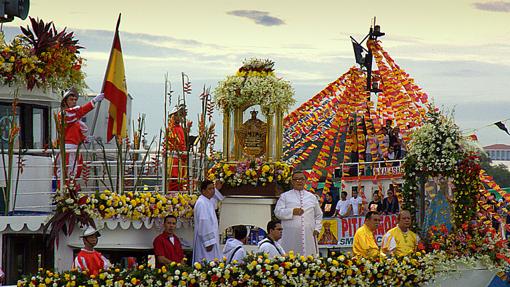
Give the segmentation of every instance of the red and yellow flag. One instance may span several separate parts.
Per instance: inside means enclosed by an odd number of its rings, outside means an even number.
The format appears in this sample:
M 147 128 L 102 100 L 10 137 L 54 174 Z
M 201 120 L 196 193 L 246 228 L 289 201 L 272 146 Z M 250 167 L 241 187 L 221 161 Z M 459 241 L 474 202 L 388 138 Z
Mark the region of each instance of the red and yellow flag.
M 109 60 L 103 85 L 103 90 L 106 99 L 110 101 L 108 122 L 107 137 L 108 143 L 115 135 L 118 138 L 123 138 L 127 137 L 127 120 L 126 116 L 127 98 L 127 90 L 122 52 L 118 30 L 120 22 L 120 15 L 119 15 Z

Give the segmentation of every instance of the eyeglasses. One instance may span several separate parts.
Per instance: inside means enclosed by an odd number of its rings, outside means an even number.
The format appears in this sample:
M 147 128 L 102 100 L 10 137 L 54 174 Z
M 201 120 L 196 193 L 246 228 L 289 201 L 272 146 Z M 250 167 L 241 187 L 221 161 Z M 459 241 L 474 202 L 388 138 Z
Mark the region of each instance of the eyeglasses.
M 294 178 L 291 180 L 296 181 L 303 181 L 306 179 L 304 178 Z

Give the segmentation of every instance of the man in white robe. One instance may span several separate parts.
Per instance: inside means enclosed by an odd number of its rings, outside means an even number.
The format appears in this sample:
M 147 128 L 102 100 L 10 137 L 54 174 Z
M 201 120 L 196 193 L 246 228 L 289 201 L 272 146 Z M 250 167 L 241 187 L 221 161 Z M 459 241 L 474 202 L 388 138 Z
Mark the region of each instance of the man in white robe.
M 310 192 L 304 189 L 306 179 L 304 173 L 299 171 L 293 173 L 292 180 L 293 190 L 287 191 L 280 196 L 275 208 L 275 216 L 281 220 L 283 229 L 283 234 L 281 243 L 284 250 L 288 253 L 292 250 L 296 253 L 307 256 L 310 255 L 317 255 L 319 251 L 318 248 L 317 238 L 322 226 L 322 212 L 317 197 Z
M 221 183 L 217 181 L 216 188 L 212 181 L 205 180 L 201 185 L 201 193 L 194 207 L 194 230 L 193 253 L 193 263 L 200 262 L 204 259 L 207 261 L 211 261 L 217 258 L 222 258 L 222 254 L 220 249 L 218 220 L 215 211 L 217 202 L 223 200 L 224 198 L 219 191 L 221 188 Z

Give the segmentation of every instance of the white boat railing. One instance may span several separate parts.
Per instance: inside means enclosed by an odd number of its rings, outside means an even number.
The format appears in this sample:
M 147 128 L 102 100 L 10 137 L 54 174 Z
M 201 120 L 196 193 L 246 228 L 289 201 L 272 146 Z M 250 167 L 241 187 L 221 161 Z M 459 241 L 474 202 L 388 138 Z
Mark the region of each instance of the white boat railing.
M 83 159 L 81 163 L 76 163 L 75 169 L 68 167 L 68 171 L 81 169 L 81 175 L 75 177 L 75 182 L 80 188 L 80 192 L 90 194 L 107 189 L 111 190 L 164 192 L 165 183 L 169 188 L 168 192 L 180 192 L 191 193 L 199 190 L 199 182 L 203 180 L 206 161 L 205 156 L 194 152 L 168 152 L 168 159 L 183 159 L 180 164 L 174 166 L 182 171 L 179 177 L 172 176 L 172 164 L 168 165 L 166 177 L 164 170 L 163 157 L 161 152 L 143 150 L 135 150 L 123 151 L 121 165 L 117 160 L 118 151 L 114 149 L 80 150 L 79 152 Z M 49 212 L 53 210 L 52 198 L 61 183 L 59 150 L 49 150 L 31 149 L 23 152 L 21 157 L 15 153 L 13 162 L 10 198 L 10 211 L 17 212 Z M 3 154 L 5 161 L 0 157 L 0 191 L 7 187 L 4 165 L 7 161 L 7 155 Z M 66 153 L 77 153 L 73 150 L 67 150 Z
M 119 152 L 115 149 L 84 150 L 78 151 L 83 159 L 81 167 L 81 175 L 75 179 L 82 193 L 90 194 L 107 189 L 114 191 L 141 191 L 164 192 L 165 183 L 168 187 L 168 192 L 180 192 L 191 193 L 199 190 L 199 183 L 203 178 L 207 162 L 205 156 L 194 152 L 186 153 L 169 152 L 168 159 L 186 158 L 180 164 L 173 166 L 190 175 L 189 177 L 182 173 L 180 177 L 172 176 L 172 164 L 167 165 L 167 172 L 165 177 L 162 153 L 143 149 L 123 151 L 121 166 L 117 160 Z M 23 151 L 22 155 L 15 154 L 13 162 L 9 208 L 11 213 L 30 212 L 52 212 L 54 206 L 52 202 L 53 195 L 61 184 L 59 150 L 50 150 L 33 149 Z M 401 165 L 403 160 L 392 160 L 356 163 L 345 163 L 335 167 L 340 175 L 345 176 L 392 175 L 402 174 Z M 6 186 L 4 163 L 8 162 L 5 152 L 0 159 L 0 191 L 5 190 Z M 76 153 L 76 150 L 66 150 L 67 154 Z M 0 198 L 0 207 L 3 202 L 3 198 Z
M 368 176 L 394 175 L 398 175 L 403 173 L 402 164 L 404 160 L 388 160 L 384 161 L 359 162 L 343 163 L 333 168 L 339 172 L 335 173 L 341 177 Z

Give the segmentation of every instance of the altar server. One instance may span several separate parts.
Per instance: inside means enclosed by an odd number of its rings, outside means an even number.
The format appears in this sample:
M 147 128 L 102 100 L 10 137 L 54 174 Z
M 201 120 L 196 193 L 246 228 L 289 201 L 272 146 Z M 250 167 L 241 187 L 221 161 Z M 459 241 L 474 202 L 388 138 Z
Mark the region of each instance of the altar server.
M 193 262 L 200 262 L 204 259 L 207 261 L 211 261 L 222 256 L 219 243 L 219 229 L 218 222 L 215 210 L 218 201 L 220 201 L 224 198 L 219 191 L 223 185 L 218 181 L 215 185 L 212 181 L 206 180 L 201 183 L 201 193 L 194 207 L 194 230 L 193 253 Z

